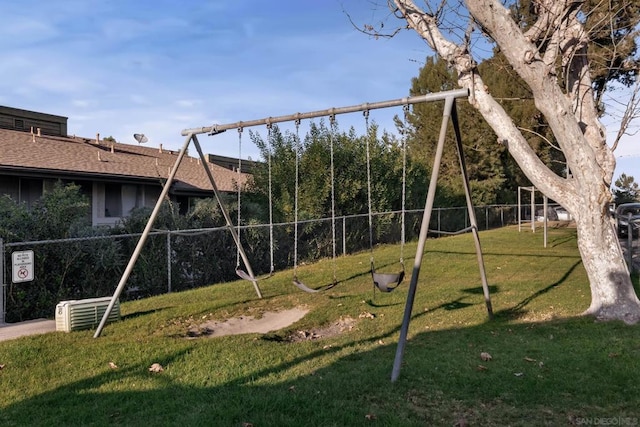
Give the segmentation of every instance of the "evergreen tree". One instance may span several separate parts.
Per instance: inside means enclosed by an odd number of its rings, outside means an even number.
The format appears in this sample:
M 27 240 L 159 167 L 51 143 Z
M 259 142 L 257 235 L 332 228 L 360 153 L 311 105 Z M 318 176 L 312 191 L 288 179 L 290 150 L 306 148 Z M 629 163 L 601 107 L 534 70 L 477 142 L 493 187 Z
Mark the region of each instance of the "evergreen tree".
M 503 145 L 498 144 L 495 134 L 477 111 L 464 102 L 458 102 L 458 108 L 464 151 L 474 204 L 510 203 L 515 200 L 518 186 L 530 186 L 530 183 L 510 156 Z M 540 113 L 536 110 L 529 90 L 497 50 L 494 57 L 480 64 L 485 80 L 490 83 L 494 93 L 522 129 L 526 131 L 526 136 L 531 145 L 549 167 L 561 174 L 565 168 L 562 154 L 557 148 Z M 442 119 L 442 103 L 425 103 L 415 105 L 408 122 L 409 145 L 412 159 L 431 169 Z M 457 74 L 449 68 L 444 60 L 428 57 L 417 78 L 412 79 L 411 95 L 417 95 L 455 89 Z M 439 178 L 447 194 L 441 204 L 463 204 L 463 190 L 453 131 L 449 127 Z M 403 124 L 397 121 L 398 126 L 402 128 Z
M 633 176 L 628 176 L 623 172 L 618 179 L 614 182 L 615 187 L 613 192 L 614 196 L 614 201 L 616 205 L 627 203 L 636 202 L 640 201 L 640 189 L 639 185 L 635 181 Z

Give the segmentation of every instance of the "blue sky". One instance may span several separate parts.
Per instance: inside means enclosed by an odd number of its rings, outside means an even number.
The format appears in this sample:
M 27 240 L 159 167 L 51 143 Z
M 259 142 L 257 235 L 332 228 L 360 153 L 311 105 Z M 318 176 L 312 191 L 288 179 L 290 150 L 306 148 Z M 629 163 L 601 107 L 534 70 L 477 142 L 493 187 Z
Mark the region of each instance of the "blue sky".
M 133 133 L 146 133 L 150 145 L 178 149 L 183 144 L 182 129 L 318 110 L 400 98 L 408 95 L 411 78 L 416 76 L 430 49 L 413 31 L 403 31 L 391 39 L 375 39 L 355 30 L 346 13 L 359 25 L 385 22 L 385 28 L 395 28 L 403 24 L 384 8 L 385 1 L 363 0 L 193 0 L 187 1 L 165 0 L 20 0 L 0 3 L 0 48 L 4 55 L 0 67 L 0 105 L 56 114 L 69 117 L 69 133 L 88 137 L 112 135 L 120 142 L 135 144 Z M 626 172 L 640 181 L 640 147 L 635 138 L 625 138 L 619 149 L 620 158 L 617 173 Z M 230 156 L 238 156 L 237 132 L 230 131 L 215 137 L 200 136 L 204 152 Z M 370 116 L 383 128 L 393 131 L 392 118 L 402 110 L 376 110 Z M 340 127 L 364 128 L 362 115 L 355 114 L 338 117 Z M 259 157 L 247 138 L 243 138 L 242 157 Z

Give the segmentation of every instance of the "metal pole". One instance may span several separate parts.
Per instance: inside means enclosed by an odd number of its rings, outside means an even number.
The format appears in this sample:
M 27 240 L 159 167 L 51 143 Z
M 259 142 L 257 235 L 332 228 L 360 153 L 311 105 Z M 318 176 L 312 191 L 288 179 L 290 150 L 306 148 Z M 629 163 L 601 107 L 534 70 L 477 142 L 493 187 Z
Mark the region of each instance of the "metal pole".
M 406 302 L 397 350 L 395 356 L 391 378 L 392 383 L 396 381 L 400 373 L 403 355 L 406 344 L 409 326 L 417 285 L 423 254 L 428 232 L 430 220 L 434 202 L 440 165 L 442 160 L 443 151 L 448 121 L 450 117 L 454 98 L 450 97 L 445 100 L 445 104 L 439 138 L 436 150 L 433 167 L 426 200 L 413 269 Z
M 518 204 L 517 211 L 518 231 L 521 232 L 521 188 L 519 185 L 518 190 L 517 200 Z
M 489 230 L 489 207 L 485 207 L 485 230 Z
M 171 267 L 171 233 L 170 229 L 167 233 L 166 244 L 167 242 L 167 279 L 168 293 L 172 293 L 172 288 Z
M 5 255 L 4 242 L 2 238 L 0 238 L 0 271 L 1 275 L 0 280 L 0 324 L 5 322 L 6 304 L 5 302 L 6 300 L 5 271 L 5 266 L 4 259 Z
M 535 187 L 531 187 L 531 227 L 533 232 L 535 233 L 536 229 L 535 224 Z
M 343 252 L 343 256 L 346 255 L 346 218 L 347 217 L 343 216 L 342 221 L 342 240 Z
M 99 337 L 112 311 L 114 306 L 122 291 L 132 271 L 149 234 L 163 202 L 166 197 L 177 172 L 179 166 L 186 152 L 193 135 L 189 135 L 186 139 L 166 182 L 165 183 L 162 191 L 139 240 L 118 285 L 94 335 L 94 338 Z
M 633 260 L 633 237 L 632 218 L 632 214 L 630 213 L 628 214 L 627 229 L 627 245 L 628 267 L 628 271 L 633 272 L 634 271 Z
M 231 129 L 243 128 L 299 120 L 349 113 L 414 104 L 426 102 L 439 101 L 456 98 L 468 97 L 469 93 L 468 89 L 458 89 L 455 90 L 432 93 L 418 96 L 408 97 L 393 100 L 369 103 L 345 107 L 333 108 L 311 112 L 290 114 L 289 115 L 265 118 L 243 122 L 230 123 L 197 128 L 186 129 L 182 131 L 182 136 L 191 135 L 196 135 L 206 133 L 219 133 Z
M 477 258 L 484 297 L 489 319 L 493 318 L 492 306 L 487 278 L 480 241 L 476 215 L 471 195 L 470 187 L 464 155 L 460 130 L 458 120 L 456 106 L 454 102 L 451 115 L 456 139 L 458 156 L 466 199 L 468 213 L 475 245 Z
M 242 259 L 253 284 L 255 290 L 259 298 L 263 298 L 251 266 L 245 252 L 235 227 L 234 227 L 229 214 L 224 205 L 211 171 L 207 165 L 207 162 L 196 135 L 192 135 L 194 144 L 202 162 L 205 172 L 207 175 L 211 184 L 216 199 L 225 219 L 227 227 L 231 234 L 236 244 Z
M 547 243 L 548 223 L 548 216 L 547 212 L 548 206 L 548 199 L 546 195 L 543 195 L 543 205 L 544 215 L 543 214 L 544 221 L 544 230 L 543 234 L 544 238 L 543 237 L 544 243 L 544 248 L 547 248 Z

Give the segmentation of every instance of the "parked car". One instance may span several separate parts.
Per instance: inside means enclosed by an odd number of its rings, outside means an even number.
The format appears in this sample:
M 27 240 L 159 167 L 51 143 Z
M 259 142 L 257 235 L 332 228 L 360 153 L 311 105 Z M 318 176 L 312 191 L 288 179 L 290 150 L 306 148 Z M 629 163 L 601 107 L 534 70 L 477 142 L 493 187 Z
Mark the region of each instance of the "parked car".
M 556 207 L 549 206 L 547 210 L 547 221 L 570 221 L 571 217 L 567 210 L 561 206 L 554 206 Z M 536 221 L 542 222 L 544 219 L 544 209 L 540 209 L 536 211 Z
M 640 229 L 640 203 L 625 203 L 627 204 L 622 204 L 617 207 L 615 213 L 618 234 L 621 236 L 627 235 L 628 231 L 629 218 L 629 214 L 631 214 L 630 221 L 631 219 L 632 236 L 638 236 Z

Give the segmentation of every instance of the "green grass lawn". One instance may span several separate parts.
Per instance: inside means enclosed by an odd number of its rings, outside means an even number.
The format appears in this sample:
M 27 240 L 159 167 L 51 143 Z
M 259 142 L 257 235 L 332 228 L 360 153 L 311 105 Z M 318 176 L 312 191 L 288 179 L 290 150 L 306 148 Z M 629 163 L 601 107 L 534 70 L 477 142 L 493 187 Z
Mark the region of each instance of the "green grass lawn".
M 389 382 L 409 281 L 390 294 L 373 293 L 368 267 L 369 252 L 337 259 L 335 266 L 339 284 L 326 292 L 308 295 L 291 285 L 292 271 L 280 272 L 260 283 L 264 298 L 258 301 L 251 283 L 241 281 L 121 304 L 123 320 L 106 326 L 101 337 L 94 340 L 92 331 L 58 332 L 0 343 L 0 425 L 59 426 L 77 425 L 286 426 L 389 426 L 616 425 L 640 424 L 640 329 L 617 322 L 598 323 L 579 315 L 590 303 L 589 288 L 577 249 L 574 229 L 549 229 L 549 247 L 543 248 L 543 234 L 509 228 L 480 233 L 496 319 L 488 321 L 471 234 L 427 241 L 401 375 L 396 383 Z M 302 306 L 311 310 L 302 320 L 279 332 L 191 339 L 186 332 L 208 320 L 252 315 Z M 298 267 L 298 278 L 313 288 L 331 282 L 333 261 Z M 351 317 L 355 322 L 339 334 L 318 339 L 292 340 L 301 331 L 312 331 Z M 398 271 L 399 246 L 384 246 L 374 252 L 379 271 Z M 405 247 L 407 271 L 411 271 L 416 242 Z M 148 367 L 159 362 L 165 371 L 153 374 Z M 481 352 L 490 353 L 492 360 L 481 360 Z

